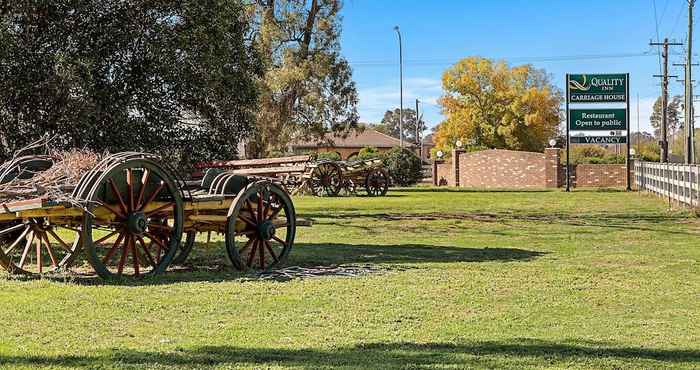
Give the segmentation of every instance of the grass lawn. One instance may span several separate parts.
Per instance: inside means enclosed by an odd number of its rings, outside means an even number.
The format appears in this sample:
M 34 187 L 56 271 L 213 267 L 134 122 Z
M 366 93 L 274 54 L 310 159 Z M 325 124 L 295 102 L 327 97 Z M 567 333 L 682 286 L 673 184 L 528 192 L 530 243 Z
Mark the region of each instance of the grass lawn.
M 118 284 L 85 278 L 21 280 L 0 276 L 0 368 L 310 368 L 356 369 L 419 368 L 459 369 L 464 368 L 700 368 L 700 221 L 685 210 L 669 211 L 666 202 L 650 196 L 615 191 L 537 192 L 506 192 L 432 191 L 420 188 L 390 191 L 386 198 L 296 198 L 297 214 L 315 220 L 313 228 L 301 228 L 288 265 L 310 266 L 347 265 L 366 268 L 369 273 L 354 277 L 337 276 L 284 280 L 263 280 L 230 272 L 221 240 L 196 248 L 190 271 L 177 271 L 149 280 Z

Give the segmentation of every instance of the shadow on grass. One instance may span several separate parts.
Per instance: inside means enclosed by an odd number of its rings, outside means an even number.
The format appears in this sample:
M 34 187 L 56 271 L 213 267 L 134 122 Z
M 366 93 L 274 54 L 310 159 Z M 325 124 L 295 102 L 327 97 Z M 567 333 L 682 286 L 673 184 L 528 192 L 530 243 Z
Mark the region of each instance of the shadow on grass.
M 597 213 L 583 214 L 561 213 L 532 213 L 520 212 L 516 213 L 508 212 L 470 212 L 466 213 L 454 212 L 398 213 L 358 213 L 353 211 L 345 213 L 335 213 L 331 215 L 322 213 L 305 213 L 304 217 L 311 220 L 322 219 L 330 219 L 334 221 L 317 221 L 316 224 L 356 227 L 372 230 L 371 224 L 361 219 L 366 218 L 378 221 L 431 221 L 460 220 L 495 223 L 520 222 L 528 222 L 587 227 L 596 227 L 612 229 L 645 231 L 700 236 L 700 233 L 684 231 L 674 227 L 681 222 L 691 222 L 688 217 L 681 215 L 671 215 L 640 213 Z M 352 221 L 361 222 L 360 226 L 352 223 Z
M 393 191 L 400 192 L 423 193 L 550 193 L 560 191 L 553 189 L 506 189 L 508 188 L 500 189 L 488 189 L 468 188 L 446 187 L 408 187 L 404 188 L 390 188 L 389 190 L 390 194 Z
M 332 243 L 297 243 L 294 247 L 286 266 L 306 267 L 384 264 L 448 263 L 461 262 L 498 262 L 529 261 L 546 253 L 514 248 L 472 248 L 452 246 L 440 246 L 416 244 L 378 245 L 367 245 Z M 47 275 L 42 278 L 52 281 L 88 285 L 115 285 L 136 286 L 170 284 L 181 282 L 220 282 L 240 279 L 253 280 L 259 278 L 256 273 L 242 273 L 235 270 L 226 257 L 223 242 L 215 242 L 206 248 L 203 243 L 197 243 L 188 261 L 182 266 L 172 266 L 167 273 L 156 276 L 146 276 L 139 279 L 128 278 L 109 280 L 104 280 L 93 274 Z M 382 266 L 382 271 L 405 270 L 405 266 Z M 34 280 L 38 277 L 12 277 L 17 280 Z
M 179 349 L 172 352 L 152 352 L 118 349 L 103 351 L 87 356 L 73 356 L 69 355 L 51 356 L 32 355 L 24 356 L 0 356 L 0 365 L 6 366 L 45 367 L 103 367 L 122 366 L 139 368 L 148 367 L 168 367 L 189 368 L 242 366 L 247 367 L 263 367 L 272 365 L 286 367 L 363 369 L 370 368 L 393 369 L 397 368 L 434 366 L 447 367 L 481 366 L 494 367 L 529 367 L 541 365 L 585 363 L 592 367 L 626 364 L 640 367 L 649 366 L 648 361 L 655 361 L 657 366 L 666 367 L 675 364 L 686 364 L 692 366 L 700 362 L 700 351 L 688 349 L 661 349 L 620 346 L 608 343 L 597 344 L 570 342 L 561 343 L 530 339 L 521 339 L 501 342 L 491 341 L 460 344 L 432 343 L 419 344 L 411 343 L 376 343 L 328 349 L 248 348 L 232 346 L 205 346 L 188 349 Z

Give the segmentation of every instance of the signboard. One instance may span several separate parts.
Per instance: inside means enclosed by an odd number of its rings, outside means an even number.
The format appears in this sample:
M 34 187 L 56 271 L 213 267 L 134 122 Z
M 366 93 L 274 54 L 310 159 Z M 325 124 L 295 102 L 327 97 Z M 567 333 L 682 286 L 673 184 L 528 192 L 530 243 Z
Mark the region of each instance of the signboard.
M 569 94 L 568 103 L 596 103 L 627 102 L 627 74 L 570 74 L 567 82 Z
M 625 136 L 572 136 L 569 141 L 574 144 L 625 144 L 627 141 Z
M 568 117 L 569 117 L 569 129 L 572 130 L 627 130 L 627 118 L 626 109 L 570 109 Z

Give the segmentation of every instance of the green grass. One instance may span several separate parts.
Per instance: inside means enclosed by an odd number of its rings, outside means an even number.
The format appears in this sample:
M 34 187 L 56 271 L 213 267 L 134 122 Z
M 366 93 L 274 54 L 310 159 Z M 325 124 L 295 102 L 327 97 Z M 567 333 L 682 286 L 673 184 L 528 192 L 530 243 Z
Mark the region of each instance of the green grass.
M 0 279 L 0 368 L 323 368 L 346 369 L 429 368 L 452 369 L 471 368 L 700 368 L 700 221 L 685 210 L 669 211 L 663 200 L 638 194 L 612 191 L 540 192 L 477 192 L 419 188 L 390 191 L 388 198 L 295 198 L 298 215 L 315 220 L 313 228 L 301 228 L 289 264 L 303 266 L 353 265 L 371 267 L 374 272 L 356 277 L 327 276 L 318 278 L 271 281 L 230 272 L 221 240 L 197 248 L 191 266 L 154 279 L 118 284 L 88 278 L 28 280 Z

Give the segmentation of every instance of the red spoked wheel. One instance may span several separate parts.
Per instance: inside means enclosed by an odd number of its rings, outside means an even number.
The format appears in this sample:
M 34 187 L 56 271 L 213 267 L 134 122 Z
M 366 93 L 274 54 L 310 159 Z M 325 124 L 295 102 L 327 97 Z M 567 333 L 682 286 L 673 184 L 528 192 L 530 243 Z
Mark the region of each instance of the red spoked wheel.
M 169 173 L 152 160 L 140 158 L 128 160 L 108 168 L 96 182 L 88 196 L 91 206 L 84 216 L 83 239 L 89 262 L 101 277 L 108 278 L 127 276 L 136 277 L 161 273 L 166 270 L 177 251 L 183 228 L 183 202 L 179 189 Z
M 310 188 L 314 196 L 337 196 L 342 189 L 343 181 L 342 170 L 338 164 L 331 162 L 321 162 L 312 170 L 310 180 Z
M 296 231 L 296 219 L 294 206 L 288 194 L 280 187 L 268 181 L 260 181 L 249 185 L 236 197 L 229 212 L 225 239 L 228 255 L 234 267 L 242 271 L 251 270 L 269 270 L 285 262 L 288 257 L 293 245 Z
M 36 275 L 61 271 L 68 268 L 80 251 L 80 234 L 79 230 L 71 227 L 52 224 L 44 218 L 30 218 L 19 221 L 0 225 L 0 265 L 12 274 Z

